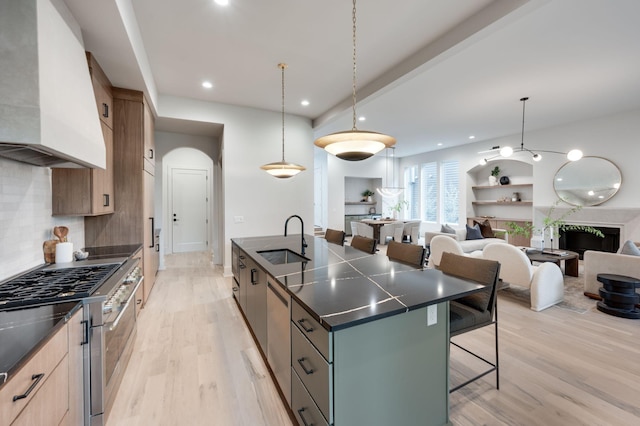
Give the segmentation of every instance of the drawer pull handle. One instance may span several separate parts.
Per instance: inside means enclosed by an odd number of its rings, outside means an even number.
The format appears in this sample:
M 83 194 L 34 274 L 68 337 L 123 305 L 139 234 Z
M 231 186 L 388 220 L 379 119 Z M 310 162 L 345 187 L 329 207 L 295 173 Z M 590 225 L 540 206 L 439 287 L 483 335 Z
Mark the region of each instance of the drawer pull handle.
M 312 423 L 308 423 L 304 417 L 303 413 L 305 410 L 305 408 L 300 408 L 302 409 L 298 409 L 297 411 L 304 425 L 305 426 L 314 426 L 314 424 Z
M 314 331 L 314 328 L 312 327 L 307 328 L 304 324 L 306 322 L 307 322 L 304 318 L 297 321 L 303 329 L 305 332 L 309 333 Z
M 307 369 L 303 363 L 305 360 L 305 358 L 303 357 L 297 360 L 297 361 L 303 370 L 307 375 L 310 375 L 314 373 L 314 371 L 311 367 L 311 369 Z
M 39 373 L 41 374 L 36 374 L 32 375 L 32 383 L 24 394 L 20 395 L 17 395 L 13 396 L 13 402 L 17 401 L 21 399 L 27 398 L 29 395 L 43 378 L 45 374 L 43 373 Z

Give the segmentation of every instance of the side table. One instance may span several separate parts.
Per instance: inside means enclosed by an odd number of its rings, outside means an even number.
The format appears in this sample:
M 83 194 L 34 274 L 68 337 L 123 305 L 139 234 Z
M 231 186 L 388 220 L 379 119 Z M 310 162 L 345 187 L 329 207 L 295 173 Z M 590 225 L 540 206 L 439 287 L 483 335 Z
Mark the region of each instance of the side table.
M 612 274 L 597 274 L 597 281 L 603 283 L 603 287 L 599 288 L 599 293 L 603 300 L 597 303 L 597 309 L 602 312 L 612 315 L 632 319 L 640 319 L 640 310 L 634 306 L 640 302 L 640 295 L 634 290 L 640 287 L 640 279 L 631 277 Z

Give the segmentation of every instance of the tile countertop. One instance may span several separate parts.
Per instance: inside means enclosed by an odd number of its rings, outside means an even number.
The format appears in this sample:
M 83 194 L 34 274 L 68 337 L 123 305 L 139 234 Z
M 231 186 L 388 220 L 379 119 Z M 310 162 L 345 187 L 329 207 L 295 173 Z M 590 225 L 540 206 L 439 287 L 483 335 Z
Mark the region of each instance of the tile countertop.
M 63 303 L 28 308 L 0 311 L 0 388 L 7 382 L 36 351 L 45 344 L 48 340 L 83 304 L 78 301 Z
M 257 252 L 285 248 L 300 254 L 300 234 L 296 235 L 238 238 L 231 239 L 236 244 L 260 266 L 273 277 L 328 330 L 337 330 L 461 297 L 481 290 L 483 286 L 472 282 L 445 275 L 438 270 L 430 269 L 421 270 L 398 262 L 389 261 L 386 256 L 378 254 L 370 255 L 349 246 L 341 246 L 329 243 L 324 239 L 304 234 L 308 246 L 304 255 L 310 261 L 294 263 L 273 265 Z

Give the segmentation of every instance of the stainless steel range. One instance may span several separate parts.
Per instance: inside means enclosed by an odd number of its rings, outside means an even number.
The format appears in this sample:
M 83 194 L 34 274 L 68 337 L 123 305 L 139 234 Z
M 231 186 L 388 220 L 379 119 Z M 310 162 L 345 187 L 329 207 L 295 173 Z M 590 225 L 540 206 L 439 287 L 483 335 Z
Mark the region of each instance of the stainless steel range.
M 135 293 L 143 280 L 140 258 L 118 258 L 112 259 L 81 261 L 72 266 L 68 264 L 50 265 L 33 270 L 4 282 L 0 283 L 0 310 L 4 310 L 77 300 L 83 302 L 86 333 L 84 354 L 85 372 L 85 424 L 93 426 L 104 424 L 130 355 L 136 333 Z

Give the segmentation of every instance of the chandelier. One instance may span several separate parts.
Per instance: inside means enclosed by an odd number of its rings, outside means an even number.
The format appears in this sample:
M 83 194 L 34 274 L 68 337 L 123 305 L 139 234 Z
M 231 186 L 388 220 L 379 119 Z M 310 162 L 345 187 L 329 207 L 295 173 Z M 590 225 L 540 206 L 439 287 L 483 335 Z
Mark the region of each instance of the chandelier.
M 393 153 L 394 147 L 386 149 L 385 170 L 385 176 L 387 184 L 391 183 L 392 185 L 395 181 L 394 164 L 393 157 Z M 404 188 L 400 187 L 387 186 L 385 187 L 376 188 L 376 191 L 383 197 L 387 198 L 391 198 L 399 196 L 403 192 Z M 388 171 L 388 161 L 389 163 L 388 154 L 389 150 L 393 151 L 392 152 L 392 177 L 390 181 Z
M 509 157 L 515 153 L 526 152 L 532 155 L 532 159 L 537 162 L 542 160 L 542 156 L 539 154 L 540 152 L 551 153 L 566 155 L 569 161 L 575 161 L 580 160 L 583 156 L 582 150 L 576 149 L 571 149 L 568 153 L 556 151 L 544 150 L 533 150 L 529 149 L 524 146 L 525 109 L 526 101 L 530 98 L 524 97 L 519 100 L 522 102 L 522 119 L 521 142 L 520 147 L 514 148 L 507 146 L 503 147 L 499 150 L 499 154 L 489 158 L 484 158 L 480 160 L 480 164 L 483 165 L 489 161 L 499 157 Z
M 352 19 L 353 24 L 352 29 L 353 52 L 352 93 L 352 108 L 353 122 L 351 130 L 334 133 L 321 137 L 315 140 L 314 144 L 341 159 L 351 161 L 358 161 L 366 159 L 374 155 L 383 149 L 391 147 L 396 144 L 396 139 L 391 136 L 380 133 L 370 131 L 358 130 L 356 126 L 356 103 L 357 99 L 356 94 L 356 0 L 353 0 Z

